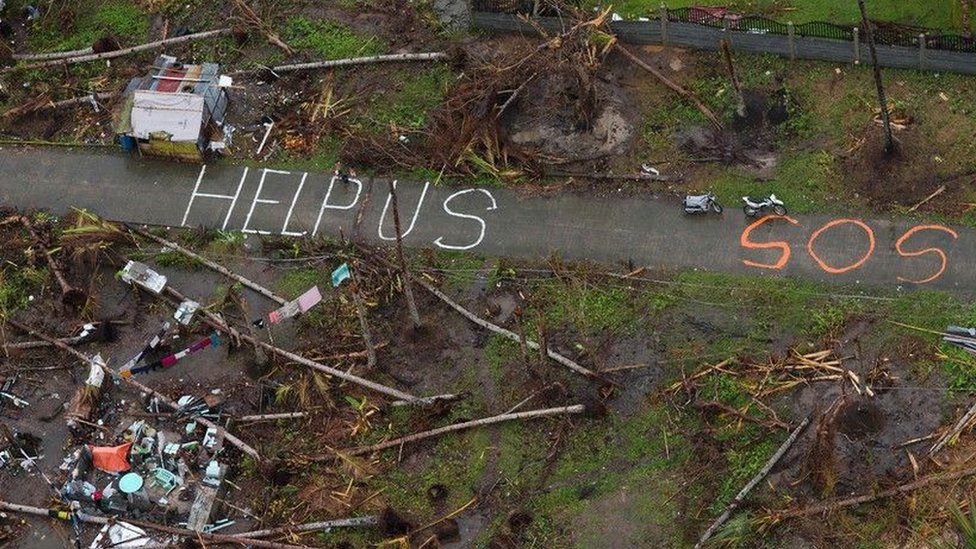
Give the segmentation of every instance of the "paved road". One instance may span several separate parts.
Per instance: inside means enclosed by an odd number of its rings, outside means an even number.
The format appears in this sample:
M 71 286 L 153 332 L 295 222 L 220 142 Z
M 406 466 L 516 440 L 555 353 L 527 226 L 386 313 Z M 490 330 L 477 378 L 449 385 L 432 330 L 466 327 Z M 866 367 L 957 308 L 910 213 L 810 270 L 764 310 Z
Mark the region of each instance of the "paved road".
M 817 216 L 771 218 L 752 227 L 736 204 L 728 204 L 724 216 L 687 217 L 673 202 L 631 199 L 597 198 L 568 194 L 545 197 L 525 197 L 514 191 L 500 188 L 447 187 L 404 181 L 398 184 L 401 217 L 407 246 L 467 250 L 496 255 L 539 259 L 555 252 L 568 259 L 586 259 L 613 264 L 629 261 L 654 268 L 677 269 L 696 268 L 729 272 L 795 276 L 839 282 L 887 286 L 911 286 L 923 281 L 925 286 L 968 292 L 974 288 L 970 267 L 976 255 L 976 230 L 936 226 L 897 224 L 876 220 L 839 220 Z M 7 147 L 0 149 L 0 204 L 24 209 L 43 208 L 62 213 L 72 206 L 86 208 L 108 218 L 166 226 L 199 226 L 299 236 L 346 236 L 376 243 L 393 239 L 392 216 L 388 210 L 388 182 L 375 180 L 341 182 L 324 173 L 287 172 L 230 165 L 187 165 L 147 160 L 128 155 Z M 789 205 L 789 189 L 776 189 Z

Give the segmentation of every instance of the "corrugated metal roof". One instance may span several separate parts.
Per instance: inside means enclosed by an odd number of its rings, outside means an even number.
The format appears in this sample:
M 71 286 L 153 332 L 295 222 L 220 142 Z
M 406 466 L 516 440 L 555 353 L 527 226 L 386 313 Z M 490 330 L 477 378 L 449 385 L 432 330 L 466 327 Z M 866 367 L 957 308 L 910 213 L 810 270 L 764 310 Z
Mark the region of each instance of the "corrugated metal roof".
M 128 99 L 123 105 L 123 111 L 116 125 L 116 130 L 122 133 L 130 133 L 141 139 L 146 139 L 148 135 L 163 131 L 172 136 L 173 142 L 200 140 L 203 128 L 212 120 L 219 124 L 223 123 L 228 101 L 226 91 L 219 86 L 220 78 L 220 65 L 215 63 L 180 64 L 175 57 L 160 55 L 155 61 L 152 71 L 147 75 L 134 78 L 129 82 L 124 94 Z

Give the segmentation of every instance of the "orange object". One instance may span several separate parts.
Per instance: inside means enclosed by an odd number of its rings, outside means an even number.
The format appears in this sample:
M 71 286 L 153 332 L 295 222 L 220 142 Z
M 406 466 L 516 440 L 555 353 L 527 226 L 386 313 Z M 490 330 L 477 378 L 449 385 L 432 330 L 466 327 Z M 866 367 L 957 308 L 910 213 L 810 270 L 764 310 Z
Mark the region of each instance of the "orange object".
M 100 447 L 88 446 L 92 456 L 92 462 L 94 467 L 106 472 L 113 473 L 127 471 L 132 468 L 127 459 L 132 443 L 128 443 L 114 447 Z

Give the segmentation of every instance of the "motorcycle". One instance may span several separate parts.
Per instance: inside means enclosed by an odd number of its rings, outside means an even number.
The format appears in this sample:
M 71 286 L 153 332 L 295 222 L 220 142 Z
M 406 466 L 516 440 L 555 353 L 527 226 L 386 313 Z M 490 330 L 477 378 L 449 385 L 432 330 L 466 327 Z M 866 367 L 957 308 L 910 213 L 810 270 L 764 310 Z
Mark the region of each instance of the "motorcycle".
M 688 195 L 684 198 L 683 203 L 684 210 L 686 214 L 705 213 L 712 211 L 720 215 L 724 209 L 717 201 L 716 197 L 711 191 L 703 195 Z
M 748 197 L 742 197 L 744 203 L 743 210 L 746 216 L 750 217 L 754 217 L 758 215 L 764 214 L 769 210 L 778 215 L 782 216 L 787 214 L 787 210 L 783 201 L 779 200 L 773 193 L 766 197 L 762 198 Z

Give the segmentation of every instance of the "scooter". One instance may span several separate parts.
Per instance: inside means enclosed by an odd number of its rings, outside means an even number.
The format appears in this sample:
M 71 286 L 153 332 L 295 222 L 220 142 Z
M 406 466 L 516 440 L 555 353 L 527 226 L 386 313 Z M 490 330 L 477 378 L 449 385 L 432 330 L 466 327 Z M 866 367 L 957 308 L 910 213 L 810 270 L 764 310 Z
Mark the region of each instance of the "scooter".
M 748 197 L 742 197 L 744 203 L 743 210 L 746 216 L 751 217 L 764 214 L 769 210 L 776 214 L 781 216 L 787 214 L 787 210 L 783 201 L 779 200 L 773 193 L 766 197 L 762 198 Z
M 685 213 L 689 214 L 702 213 L 713 211 L 718 214 L 723 213 L 723 207 L 717 201 L 715 196 L 711 191 L 703 195 L 687 195 L 683 201 L 683 206 Z

